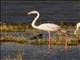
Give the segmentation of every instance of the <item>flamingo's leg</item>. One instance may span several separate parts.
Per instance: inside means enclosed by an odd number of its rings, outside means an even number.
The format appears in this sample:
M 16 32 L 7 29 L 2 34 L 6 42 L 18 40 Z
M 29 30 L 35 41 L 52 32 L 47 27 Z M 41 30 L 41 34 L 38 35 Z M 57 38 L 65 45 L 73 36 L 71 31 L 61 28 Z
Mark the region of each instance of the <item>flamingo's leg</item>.
M 65 39 L 64 37 L 65 41 L 65 49 L 69 48 L 68 47 L 68 42 L 67 38 L 68 40 L 68 36 L 65 31 L 64 33 L 63 31 L 59 30 L 61 33 L 65 35 Z
M 65 49 L 69 48 L 68 47 L 68 42 L 67 38 L 68 40 L 68 35 L 67 34 L 62 32 L 65 36 L 64 40 L 65 38 Z
M 69 48 L 68 47 L 68 39 L 67 41 L 68 37 L 66 33 L 65 35 L 66 39 L 65 37 L 66 40 L 65 45 L 65 49 Z
M 48 33 L 48 49 L 50 49 L 51 45 L 51 35 L 49 31 Z

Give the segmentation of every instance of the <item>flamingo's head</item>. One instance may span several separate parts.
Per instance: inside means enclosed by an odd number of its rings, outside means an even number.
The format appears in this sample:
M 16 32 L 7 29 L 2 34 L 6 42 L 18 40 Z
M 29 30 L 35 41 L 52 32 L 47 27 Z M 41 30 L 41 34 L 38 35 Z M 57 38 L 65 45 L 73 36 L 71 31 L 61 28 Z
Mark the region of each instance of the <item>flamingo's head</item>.
M 35 14 L 39 12 L 34 10 L 29 12 L 28 11 L 28 15 L 33 14 Z
M 61 32 L 66 33 L 66 31 L 64 30 L 60 30 Z

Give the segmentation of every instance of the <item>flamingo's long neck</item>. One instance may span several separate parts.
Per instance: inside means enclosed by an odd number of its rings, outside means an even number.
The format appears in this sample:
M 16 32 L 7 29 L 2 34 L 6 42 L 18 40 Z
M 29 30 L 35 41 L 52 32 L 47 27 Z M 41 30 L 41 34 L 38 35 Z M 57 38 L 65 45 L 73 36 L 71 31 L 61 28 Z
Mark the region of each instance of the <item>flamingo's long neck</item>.
M 74 32 L 75 35 L 78 30 L 80 26 L 80 22 L 78 25 L 77 23 L 77 27 L 75 31 Z
M 35 23 L 39 17 L 41 15 L 37 12 L 36 11 L 37 16 L 35 18 L 32 23 L 32 27 L 36 28 L 39 27 L 35 25 Z

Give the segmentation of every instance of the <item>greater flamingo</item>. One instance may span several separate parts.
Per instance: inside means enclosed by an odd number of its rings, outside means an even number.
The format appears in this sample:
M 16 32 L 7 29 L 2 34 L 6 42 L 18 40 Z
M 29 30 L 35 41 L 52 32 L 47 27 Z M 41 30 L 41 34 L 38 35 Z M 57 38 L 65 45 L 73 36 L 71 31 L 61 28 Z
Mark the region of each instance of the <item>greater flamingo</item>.
M 75 36 L 80 26 L 80 22 L 79 21 L 76 25 L 76 30 L 74 32 Z
M 28 15 L 33 14 L 37 14 L 36 18 L 33 20 L 32 24 L 31 24 L 33 28 L 40 29 L 41 30 L 48 31 L 48 37 L 49 35 L 48 40 L 48 49 L 50 49 L 51 42 L 51 38 L 50 31 L 54 31 L 52 32 L 58 31 L 64 34 L 66 38 L 67 36 L 66 31 L 65 31 L 58 25 L 49 23 L 45 23 L 38 26 L 35 25 L 36 20 L 38 19 L 40 15 L 39 12 L 34 10 L 35 11 L 32 11 L 28 12 Z M 67 48 L 67 38 L 64 39 L 66 39 L 65 48 Z

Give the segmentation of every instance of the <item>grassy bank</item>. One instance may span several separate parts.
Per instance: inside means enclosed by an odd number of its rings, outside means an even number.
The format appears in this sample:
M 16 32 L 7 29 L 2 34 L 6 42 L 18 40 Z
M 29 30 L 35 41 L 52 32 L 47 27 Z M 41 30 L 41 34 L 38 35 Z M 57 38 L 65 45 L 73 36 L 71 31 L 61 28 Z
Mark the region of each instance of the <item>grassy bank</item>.
M 4 24 L 4 23 L 2 23 L 0 24 L 0 31 L 1 33 L 4 32 L 4 33 L 7 33 L 7 34 L 11 32 L 15 33 L 14 32 L 25 32 L 26 33 L 26 32 L 29 32 L 35 35 L 44 31 L 38 30 L 31 27 L 31 25 L 30 24 L 22 24 L 22 23 L 19 23 L 19 24 L 6 24 L 6 23 Z M 13 37 L 13 36 L 8 36 L 8 35 L 5 36 L 1 36 L 0 41 L 1 43 L 4 43 L 4 42 L 14 42 L 14 43 L 19 43 L 19 44 L 30 44 L 30 45 L 47 45 L 48 44 L 48 40 L 43 38 L 42 39 L 37 39 L 37 40 L 30 40 L 28 39 L 27 38 L 25 39 L 24 36 L 21 36 L 21 37 Z M 75 26 L 74 24 L 72 25 L 72 24 L 64 24 L 62 21 L 60 25 L 64 30 L 66 30 L 70 38 L 69 38 L 68 45 L 77 45 L 80 44 L 80 30 L 77 32 L 77 35 L 73 36 L 73 34 L 70 34 L 70 33 L 73 33 L 76 27 Z M 65 38 L 63 38 L 63 35 L 59 34 L 59 36 L 58 35 L 56 39 L 54 39 L 54 37 L 52 37 L 52 43 L 51 43 L 52 45 L 64 45 L 65 44 Z M 61 35 L 61 36 L 60 35 Z M 54 39 L 54 40 L 53 39 Z

